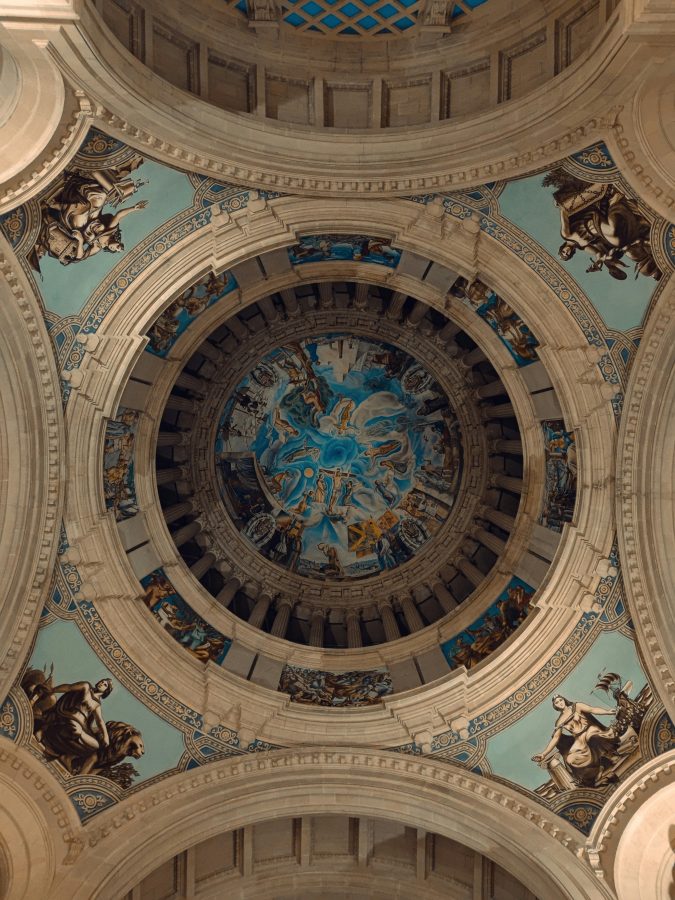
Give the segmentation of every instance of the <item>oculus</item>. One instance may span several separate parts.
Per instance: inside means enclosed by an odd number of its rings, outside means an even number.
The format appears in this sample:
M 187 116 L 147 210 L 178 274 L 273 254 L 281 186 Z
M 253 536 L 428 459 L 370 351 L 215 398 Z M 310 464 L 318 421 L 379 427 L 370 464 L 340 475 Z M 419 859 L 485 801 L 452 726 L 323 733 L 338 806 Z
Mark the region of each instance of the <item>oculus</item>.
M 348 334 L 327 334 L 282 345 L 266 355 L 238 384 L 227 400 L 216 429 L 215 454 L 223 500 L 238 529 L 266 558 L 297 574 L 322 579 L 360 578 L 394 569 L 413 558 L 448 519 L 457 497 L 462 471 L 462 445 L 459 423 L 448 398 L 433 376 L 404 350 L 379 341 Z

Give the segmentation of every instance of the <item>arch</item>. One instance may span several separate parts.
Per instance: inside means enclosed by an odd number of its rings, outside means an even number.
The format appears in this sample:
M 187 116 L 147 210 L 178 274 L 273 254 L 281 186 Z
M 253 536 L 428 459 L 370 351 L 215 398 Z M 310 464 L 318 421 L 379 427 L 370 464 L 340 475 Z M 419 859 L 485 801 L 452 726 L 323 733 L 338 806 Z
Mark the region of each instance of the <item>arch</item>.
M 0 854 L 1 870 L 0 887 L 4 900 L 31 900 L 50 897 L 54 876 L 61 866 L 69 866 L 77 857 L 82 847 L 81 830 L 75 811 L 56 779 L 46 767 L 37 761 L 27 749 L 13 746 L 3 740 L 0 750 L 0 789 L 3 798 L 0 807 Z
M 675 844 L 675 828 L 672 811 L 675 806 L 675 779 L 644 802 L 627 823 L 619 842 L 613 875 L 619 900 L 654 900 L 658 898 L 671 898 L 675 892 L 675 855 L 673 851 Z
M 62 57 L 74 82 L 93 99 L 101 127 L 118 137 L 154 147 L 156 156 L 169 164 L 183 160 L 205 174 L 257 187 L 327 196 L 377 194 L 399 195 L 473 185 L 504 177 L 522 175 L 611 134 L 621 102 L 629 105 L 634 84 L 641 82 L 646 61 L 653 57 L 649 39 L 663 27 L 660 20 L 654 22 L 639 4 L 622 4 L 608 23 L 593 52 L 578 60 L 550 81 L 525 96 L 492 107 L 479 115 L 386 133 L 386 129 L 373 130 L 366 144 L 357 132 L 318 133 L 310 126 L 298 126 L 223 111 L 184 91 L 180 95 L 180 113 L 175 109 L 175 90 L 123 49 L 89 6 L 78 10 L 78 20 L 58 34 L 43 32 L 57 56 Z M 621 87 L 610 96 L 617 105 L 608 109 L 608 82 Z M 148 84 L 148 98 L 140 96 L 135 86 Z M 134 112 L 129 112 L 128 96 L 135 96 Z M 96 46 L 99 56 L 94 62 L 89 47 Z M 626 34 L 632 31 L 634 40 L 627 43 Z M 184 136 L 177 145 L 176 134 Z
M 616 504 L 620 556 L 623 565 L 628 605 L 632 613 L 646 666 L 671 716 L 675 716 L 675 612 L 672 603 L 675 587 L 675 567 L 672 550 L 675 543 L 675 523 L 672 516 L 673 484 L 675 473 L 675 372 L 673 368 L 673 347 L 675 343 L 675 282 L 671 280 L 647 323 L 629 380 L 618 442 Z
M 92 577 L 100 598 L 115 597 L 115 603 L 99 603 L 100 615 L 132 658 L 153 668 L 148 674 L 163 685 L 180 670 L 180 701 L 200 710 L 208 683 L 208 706 L 227 721 L 235 702 L 253 721 L 254 730 L 274 716 L 276 740 L 305 742 L 318 710 L 283 709 L 288 698 L 239 679 L 217 666 L 204 667 L 184 654 L 167 662 L 173 642 L 150 621 L 138 601 L 138 585 L 128 566 L 112 519 L 100 516 L 100 453 L 91 452 L 102 441 L 104 415 L 113 415 L 128 377 L 145 342 L 144 331 L 177 294 L 214 267 L 218 272 L 256 254 L 291 244 L 297 234 L 327 229 L 392 235 L 397 245 L 432 259 L 472 279 L 478 271 L 528 322 L 533 320 L 567 421 L 584 435 L 584 449 L 603 479 L 586 476 L 575 528 L 571 528 L 540 591 L 536 627 L 525 626 L 510 640 L 509 676 L 523 684 L 539 661 L 549 658 L 578 620 L 586 588 L 572 578 L 559 585 L 554 574 L 565 566 L 592 574 L 610 551 L 614 535 L 610 483 L 603 475 L 611 466 L 615 425 L 604 382 L 582 330 L 535 273 L 495 240 L 453 221 L 440 222 L 432 211 L 401 200 L 365 201 L 316 200 L 284 197 L 261 204 L 264 208 L 216 218 L 213 224 L 180 244 L 170 259 L 154 262 L 143 279 L 127 288 L 125 303 L 110 312 L 97 333 L 98 345 L 82 366 L 80 386 L 74 390 L 67 411 L 71 439 L 69 447 L 73 491 L 69 500 L 69 517 L 83 563 L 104 563 Z M 450 717 L 479 714 L 508 693 L 499 651 L 469 676 L 456 672 L 409 697 L 394 697 L 381 707 L 363 710 L 362 738 L 371 745 L 395 744 L 409 739 L 400 719 L 426 696 L 428 721 L 434 720 L 433 705 L 443 697 Z M 224 299 L 221 315 L 252 302 L 270 290 L 270 282 Z M 444 308 L 445 296 L 409 278 L 403 286 L 434 306 Z M 336 743 L 346 740 L 345 723 L 333 719 L 324 723 Z M 359 668 L 368 648 L 343 657 L 343 664 Z M 320 280 L 337 277 L 335 270 L 327 263 Z M 233 621 L 232 637 L 246 630 L 246 625 Z M 96 521 L 96 528 L 83 532 L 78 522 Z M 545 318 L 540 315 L 543 296 L 551 299 Z M 199 342 L 201 333 L 198 327 L 189 338 L 191 346 Z M 316 274 L 302 270 L 296 278 L 316 280 Z M 256 704 L 247 701 L 244 691 L 256 691 Z M 527 641 L 528 653 L 518 653 L 523 641 Z M 105 355 L 106 369 L 99 368 L 98 359 Z M 110 547 L 120 547 L 118 554 L 110 554 Z M 213 603 L 204 590 L 204 603 Z M 555 358 L 560 347 L 565 358 Z
M 3 386 L 0 401 L 0 416 L 5 428 L 0 435 L 0 457 L 4 476 L 0 483 L 0 570 L 3 574 L 3 590 L 0 596 L 0 614 L 4 623 L 0 633 L 0 691 L 5 696 L 17 674 L 32 640 L 56 556 L 63 506 L 63 453 L 64 437 L 59 380 L 38 302 L 22 272 L 15 268 L 5 239 L 0 237 L 0 380 Z
M 74 866 L 55 883 L 49 900 L 112 900 L 130 889 L 165 859 L 220 832 L 279 817 L 326 814 L 363 815 L 393 819 L 433 831 L 488 855 L 545 900 L 609 900 L 612 895 L 578 856 L 577 834 L 569 825 L 548 815 L 522 796 L 469 773 L 461 773 L 449 766 L 384 752 L 365 753 L 348 749 L 321 749 L 309 751 L 275 751 L 247 760 L 230 760 L 176 777 L 159 788 L 143 791 L 101 815 L 85 830 L 89 843 Z

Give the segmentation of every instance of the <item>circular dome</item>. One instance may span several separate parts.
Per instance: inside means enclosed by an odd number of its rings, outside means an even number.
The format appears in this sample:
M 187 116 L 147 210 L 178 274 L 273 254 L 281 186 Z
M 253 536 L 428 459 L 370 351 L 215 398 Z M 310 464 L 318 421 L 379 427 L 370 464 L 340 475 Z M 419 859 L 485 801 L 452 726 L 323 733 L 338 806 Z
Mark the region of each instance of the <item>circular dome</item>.
M 514 406 L 497 371 L 473 338 L 473 314 L 455 309 L 461 324 L 409 294 L 373 284 L 313 281 L 263 297 L 224 317 L 207 312 L 182 357 L 182 369 L 165 400 L 156 446 L 156 485 L 168 534 L 188 571 L 217 603 L 192 590 L 194 579 L 182 587 L 207 619 L 228 610 L 220 629 L 231 629 L 232 614 L 255 628 L 296 643 L 333 648 L 370 646 L 411 634 L 448 616 L 469 620 L 468 599 L 483 606 L 508 575 L 524 480 L 524 448 Z M 500 345 L 485 328 L 480 339 L 499 353 Z M 182 308 L 179 302 L 165 314 L 172 320 Z M 465 283 L 456 278 L 457 297 L 464 296 Z M 163 319 L 156 334 L 175 326 Z
M 404 350 L 389 343 L 347 333 L 325 333 L 282 345 L 269 352 L 239 383 L 227 399 L 218 426 L 215 449 L 222 499 L 239 530 L 266 558 L 297 574 L 320 579 L 362 578 L 395 568 L 412 559 L 448 519 L 458 493 L 462 467 L 462 446 L 460 426 L 447 394 L 425 367 Z

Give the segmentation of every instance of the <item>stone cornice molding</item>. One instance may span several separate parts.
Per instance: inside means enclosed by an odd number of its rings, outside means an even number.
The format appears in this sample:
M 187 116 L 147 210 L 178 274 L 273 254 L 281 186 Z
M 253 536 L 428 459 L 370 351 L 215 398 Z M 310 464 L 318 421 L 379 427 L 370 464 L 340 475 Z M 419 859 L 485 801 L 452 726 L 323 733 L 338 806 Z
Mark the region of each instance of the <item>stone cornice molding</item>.
M 177 110 L 176 91 L 119 48 L 86 5 L 79 8 L 80 18 L 45 30 L 44 38 L 68 79 L 91 99 L 97 125 L 142 150 L 147 146 L 158 159 L 228 181 L 298 193 L 354 195 L 389 195 L 462 188 L 488 181 L 527 174 L 597 140 L 610 138 L 620 106 L 628 107 L 644 76 L 645 61 L 664 30 L 632 4 L 622 3 L 592 55 L 577 62 L 537 91 L 472 118 L 466 117 L 423 128 L 416 127 L 354 136 L 344 132 L 325 132 L 219 111 L 192 95 L 180 91 L 180 114 Z M 649 201 L 667 218 L 674 185 L 653 182 Z M 637 178 L 645 153 L 626 136 L 629 146 L 623 150 Z M 175 134 L 189 135 L 191 141 L 178 145 Z M 99 52 L 98 59 L 89 52 L 92 42 Z
M 43 30 L 37 34 L 31 29 L 13 27 L 15 23 L 8 21 L 0 29 L 0 43 L 3 53 L 10 55 L 18 73 L 15 102 L 11 114 L 0 127 L 0 213 L 8 211 L 45 188 L 70 160 L 84 139 L 93 110 L 82 92 L 73 90 L 65 83 L 61 72 L 46 50 Z
M 610 797 L 600 812 L 585 846 L 585 853 L 598 877 L 605 880 L 614 890 L 614 864 L 620 839 L 626 826 L 641 806 L 663 787 L 675 784 L 675 750 L 672 750 L 647 762 L 625 780 Z
M 407 249 L 433 258 L 454 271 L 469 272 L 477 265 L 481 273 L 527 321 L 536 322 L 537 335 L 553 357 L 555 348 L 565 347 L 565 361 L 551 369 L 551 377 L 570 424 L 590 436 L 582 448 L 578 524 L 567 527 L 548 579 L 539 589 L 536 614 L 501 649 L 468 676 L 460 670 L 416 691 L 394 696 L 378 707 L 347 711 L 338 719 L 329 710 L 309 709 L 290 703 L 288 697 L 245 681 L 215 666 L 208 666 L 208 707 L 219 720 L 229 724 L 241 713 L 241 724 L 278 743 L 304 742 L 320 720 L 319 732 L 335 743 L 344 743 L 346 733 L 357 733 L 369 745 L 393 745 L 409 740 L 414 729 L 438 733 L 458 717 L 477 715 L 508 695 L 510 684 L 523 684 L 548 660 L 575 627 L 581 613 L 583 597 L 599 583 L 598 564 L 609 555 L 613 539 L 610 478 L 614 433 L 611 405 L 602 392 L 602 381 L 578 325 L 529 267 L 482 233 L 478 241 L 464 241 L 462 229 L 452 229 L 452 239 L 440 241 L 432 225 L 422 239 L 409 230 Z M 114 415 L 125 384 L 144 345 L 143 332 L 180 291 L 207 273 L 217 258 L 220 270 L 260 250 L 238 222 L 245 220 L 245 211 L 184 241 L 166 261 L 157 261 L 125 293 L 125 303 L 113 307 L 98 333 L 101 342 L 83 364 L 81 385 L 73 391 L 67 410 L 71 472 L 67 527 L 92 573 L 89 579 L 101 616 L 134 661 L 142 660 L 151 678 L 173 690 L 192 709 L 204 708 L 206 684 L 205 668 L 187 653 L 176 653 L 175 642 L 157 626 L 138 599 L 139 587 L 123 554 L 115 523 L 103 508 L 100 465 L 105 416 Z M 265 250 L 290 243 L 292 234 L 324 230 L 328 221 L 337 229 L 404 235 L 406 225 L 423 221 L 416 206 L 402 201 L 336 201 L 282 198 L 270 202 L 277 220 L 285 224 L 274 241 L 267 240 Z M 383 647 L 335 651 L 299 647 L 261 633 L 231 615 L 232 630 L 222 630 L 249 645 L 278 657 L 281 647 L 293 662 L 317 668 L 360 669 L 379 666 L 423 649 L 441 636 L 434 627 Z M 180 352 L 190 353 L 202 336 L 188 337 L 193 329 L 215 324 L 207 316 L 225 316 L 269 292 L 269 281 L 254 292 L 229 296 L 206 312 L 185 334 Z M 228 616 L 194 579 L 186 580 L 185 599 L 196 599 L 207 618 Z M 180 567 L 170 570 L 181 590 Z M 440 299 L 426 288 L 430 303 L 438 304 Z M 466 691 L 455 686 L 468 677 Z M 427 719 L 422 730 L 418 711 Z M 561 581 L 562 570 L 574 575 Z M 177 374 L 180 362 L 169 363 Z M 353 266 L 356 279 L 363 269 Z M 518 378 L 514 370 L 503 377 Z M 546 298 L 546 316 L 540 313 Z
M 106 900 L 120 895 L 152 871 L 159 862 L 156 849 L 167 859 L 189 846 L 221 832 L 279 816 L 330 814 L 377 815 L 435 831 L 487 855 L 512 873 L 538 895 L 551 900 L 610 900 L 612 895 L 580 857 L 582 843 L 572 826 L 510 789 L 446 764 L 383 752 L 320 748 L 311 750 L 277 751 L 224 761 L 173 777 L 160 785 L 142 790 L 100 815 L 82 831 L 88 844 L 76 864 L 57 879 L 49 900 Z
M 38 303 L 21 269 L 17 265 L 5 239 L 0 236 L 0 374 L 2 382 L 0 449 L 3 477 L 0 487 L 0 568 L 3 580 L 2 601 L 0 605 L 3 626 L 0 630 L 0 692 L 5 696 L 17 674 L 32 640 L 50 581 L 59 540 L 63 501 L 63 449 L 65 441 L 59 381 L 49 340 Z
M 3 799 L 0 805 L 0 850 L 5 850 L 12 864 L 3 875 L 2 885 L 4 900 L 31 900 L 35 897 L 51 897 L 51 887 L 55 872 L 66 869 L 75 863 L 86 843 L 78 817 L 72 804 L 53 774 L 26 749 L 13 744 L 3 738 L 0 742 L 0 787 Z
M 630 375 L 619 434 L 617 460 L 616 511 L 620 555 L 625 581 L 627 602 L 633 618 L 646 667 L 670 715 L 675 717 L 675 613 L 672 602 L 675 591 L 675 566 L 672 548 L 675 544 L 675 526 L 672 515 L 675 433 L 675 377 L 673 367 L 673 347 L 675 343 L 675 283 L 671 279 L 649 319 Z

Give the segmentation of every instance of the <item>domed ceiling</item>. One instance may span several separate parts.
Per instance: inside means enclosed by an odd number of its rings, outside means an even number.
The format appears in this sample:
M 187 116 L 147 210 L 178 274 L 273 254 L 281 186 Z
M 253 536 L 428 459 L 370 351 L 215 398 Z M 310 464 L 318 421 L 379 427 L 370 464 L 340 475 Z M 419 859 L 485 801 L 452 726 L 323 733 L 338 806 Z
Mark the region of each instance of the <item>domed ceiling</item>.
M 54 574 L 37 638 L 2 712 L 4 735 L 50 766 L 84 821 L 127 799 L 129 792 L 223 758 L 319 740 L 387 747 L 513 784 L 525 800 L 587 832 L 619 780 L 672 745 L 672 725 L 643 671 L 625 598 L 613 523 L 613 436 L 643 328 L 673 278 L 672 226 L 636 199 L 603 145 L 560 159 L 554 184 L 548 170 L 463 192 L 368 203 L 346 216 L 344 204 L 253 192 L 168 166 L 96 130 L 48 189 L 4 216 L 0 224 L 24 283 L 39 296 L 59 370 L 67 425 L 68 498 Z M 143 738 L 144 755 L 109 767 L 50 750 L 37 699 L 57 693 L 56 685 L 99 684 L 110 676 L 115 692 L 100 698 L 104 717 Z M 626 742 L 611 749 L 611 779 L 600 763 L 576 765 L 567 743 L 559 748 L 568 767 L 551 765 L 552 691 L 590 707 L 598 690 L 635 707 Z M 352 734 L 343 724 L 356 718 L 298 706 L 365 707 Z M 621 260 L 641 263 L 649 253 L 656 262 L 630 279 L 616 279 Z M 121 230 L 123 245 L 117 253 L 99 252 L 108 237 Z M 607 246 L 590 241 L 588 229 L 600 220 Z M 556 262 L 561 237 L 580 252 Z M 56 241 L 79 215 L 78 239 Z M 389 262 L 376 256 L 384 235 L 394 251 Z M 612 729 L 615 704 L 609 701 L 602 720 Z M 303 253 L 312 242 L 323 247 L 320 260 Z M 132 205 L 118 197 L 138 191 L 142 199 Z
M 237 525 L 249 542 L 269 559 L 298 574 L 321 579 L 361 578 L 397 567 L 414 557 L 447 520 L 456 498 L 462 467 L 461 428 L 447 396 L 432 375 L 404 350 L 382 342 L 343 333 L 317 335 L 270 351 L 239 383 L 227 401 L 219 422 L 215 450 L 223 498 Z

